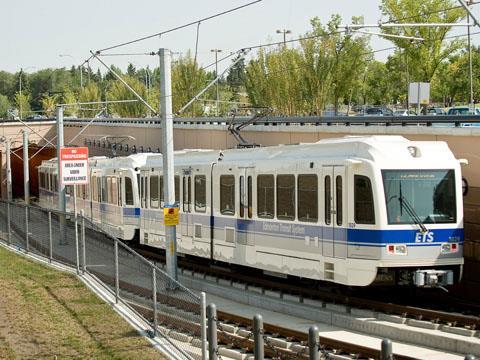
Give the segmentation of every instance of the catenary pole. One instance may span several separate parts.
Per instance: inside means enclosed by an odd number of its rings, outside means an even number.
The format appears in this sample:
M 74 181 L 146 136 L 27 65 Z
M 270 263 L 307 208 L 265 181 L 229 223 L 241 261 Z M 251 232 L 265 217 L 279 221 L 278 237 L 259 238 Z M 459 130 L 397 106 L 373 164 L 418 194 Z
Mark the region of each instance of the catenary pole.
M 26 205 L 29 205 L 30 201 L 30 189 L 29 168 L 29 155 L 28 151 L 29 147 L 28 143 L 29 141 L 29 133 L 27 129 L 23 130 L 23 164 L 24 186 L 24 200 Z
M 159 49 L 161 81 L 160 87 L 161 89 L 160 96 L 161 112 L 163 168 L 164 189 L 165 207 L 175 207 L 174 174 L 173 120 L 172 105 L 171 72 L 171 52 L 166 49 Z M 177 280 L 176 237 L 176 226 L 166 225 L 166 257 L 167 273 L 175 280 Z
M 8 201 L 12 201 L 12 181 L 11 160 L 11 143 L 10 139 L 6 139 L 6 156 L 7 176 L 7 197 Z
M 66 219 L 64 214 L 66 210 L 66 200 L 65 187 L 62 182 L 60 174 L 61 164 L 61 149 L 64 145 L 63 113 L 63 106 L 57 106 L 56 110 L 57 130 L 57 170 L 58 192 L 58 208 L 60 212 L 59 216 L 60 224 L 60 244 L 64 243 L 65 239 L 65 223 Z

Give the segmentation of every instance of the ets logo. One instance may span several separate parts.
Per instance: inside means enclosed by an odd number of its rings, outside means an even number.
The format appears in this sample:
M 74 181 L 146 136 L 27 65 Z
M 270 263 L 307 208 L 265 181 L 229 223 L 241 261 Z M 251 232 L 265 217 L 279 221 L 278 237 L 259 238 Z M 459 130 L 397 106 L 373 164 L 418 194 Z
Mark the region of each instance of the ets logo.
M 420 233 L 422 232 L 417 232 L 415 235 L 415 242 L 418 243 L 430 243 L 434 241 L 434 233 L 432 232 Z

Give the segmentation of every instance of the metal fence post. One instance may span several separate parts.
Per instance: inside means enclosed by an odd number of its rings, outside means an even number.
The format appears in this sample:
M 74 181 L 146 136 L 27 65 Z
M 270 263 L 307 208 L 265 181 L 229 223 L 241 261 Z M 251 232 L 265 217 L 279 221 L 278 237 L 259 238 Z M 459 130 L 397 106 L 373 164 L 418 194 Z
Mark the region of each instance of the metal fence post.
M 264 358 L 264 349 L 263 326 L 263 319 L 261 315 L 260 314 L 256 314 L 253 319 L 254 346 L 254 359 L 257 360 L 263 360 Z
M 49 237 L 49 261 L 51 264 L 53 257 L 53 247 L 52 228 L 52 222 L 51 211 L 49 211 L 48 214 L 48 219 Z
M 209 360 L 217 360 L 217 346 L 218 348 L 217 339 L 217 313 L 215 304 L 209 304 L 207 307 L 208 334 L 208 346 Z
M 114 250 L 115 254 L 114 258 L 115 266 L 115 297 L 116 303 L 118 303 L 119 297 L 119 272 L 118 253 L 118 241 L 115 237 L 114 244 Z
M 80 266 L 79 251 L 79 247 L 78 228 L 78 220 L 76 212 L 75 211 L 74 218 L 74 225 L 75 239 L 76 259 L 76 267 L 77 275 L 81 274 L 80 273 Z
M 383 339 L 381 343 L 381 354 L 380 359 L 383 360 L 389 360 L 393 359 L 393 355 L 392 344 L 391 340 L 386 338 L 387 339 Z
M 25 240 L 26 242 L 25 249 L 27 253 L 29 250 L 29 234 L 28 217 L 28 206 L 25 206 Z
M 83 209 L 80 211 L 81 215 L 81 236 L 82 256 L 82 274 L 84 274 L 86 270 L 86 256 L 85 227 L 85 222 L 84 209 Z
M 206 296 L 205 292 L 201 292 L 200 295 L 200 312 L 201 320 L 200 318 L 201 330 L 201 338 L 202 344 L 201 348 L 202 354 L 202 360 L 207 360 L 207 334 L 206 313 Z
M 153 294 L 152 292 L 153 298 L 153 337 L 155 337 L 157 332 L 158 319 L 157 316 L 157 292 L 156 275 L 156 271 L 155 267 L 152 266 L 152 288 Z
M 309 354 L 309 360 L 318 360 L 320 359 L 319 348 L 319 329 L 318 327 L 314 325 L 309 328 L 308 340 Z
M 9 246 L 11 243 L 11 213 L 10 204 L 8 201 L 7 206 L 7 239 Z

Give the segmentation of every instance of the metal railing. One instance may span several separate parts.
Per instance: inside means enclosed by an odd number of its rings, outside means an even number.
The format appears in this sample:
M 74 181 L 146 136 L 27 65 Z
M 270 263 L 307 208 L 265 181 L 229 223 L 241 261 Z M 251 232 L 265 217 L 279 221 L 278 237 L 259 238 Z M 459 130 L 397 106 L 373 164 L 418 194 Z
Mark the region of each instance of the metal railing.
M 480 115 L 430 115 L 408 116 L 370 116 L 365 116 L 270 116 L 262 117 L 252 123 L 251 126 L 259 125 L 268 126 L 283 125 L 287 126 L 292 125 L 327 125 L 325 126 L 340 125 L 348 126 L 355 125 L 381 125 L 388 126 L 397 125 L 401 126 L 414 125 L 462 127 L 463 126 L 480 126 Z M 233 125 L 239 125 L 250 119 L 250 117 L 237 117 L 232 121 L 232 117 L 206 117 L 186 118 L 179 117 L 174 119 L 174 124 L 193 125 L 228 125 L 231 121 Z M 95 125 L 111 125 L 120 124 L 138 126 L 160 126 L 160 119 L 156 118 L 103 118 L 95 121 Z M 90 119 L 71 119 L 65 120 L 65 124 L 72 125 L 82 125 L 87 123 Z
M 32 253 L 74 268 L 80 276 L 85 273 L 95 277 L 115 298 L 116 303 L 120 302 L 145 320 L 151 327 L 150 333 L 153 337 L 158 335 L 170 341 L 172 351 L 181 359 L 193 359 L 203 355 L 201 350 L 206 348 L 206 339 L 205 296 L 198 296 L 170 277 L 160 267 L 141 256 L 127 245 L 112 236 L 80 214 L 76 216 L 72 213 L 65 213 L 17 203 L 0 200 L 0 240 L 16 247 L 28 253 Z M 171 331 L 182 334 L 189 341 L 175 341 Z M 200 348 L 194 346 L 193 343 L 202 344 Z

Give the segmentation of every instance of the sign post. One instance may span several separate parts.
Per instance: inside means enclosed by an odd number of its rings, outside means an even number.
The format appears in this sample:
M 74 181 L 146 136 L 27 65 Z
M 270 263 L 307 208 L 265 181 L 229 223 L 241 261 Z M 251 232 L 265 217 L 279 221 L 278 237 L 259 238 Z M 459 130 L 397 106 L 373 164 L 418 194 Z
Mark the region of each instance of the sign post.
M 77 267 L 77 274 L 80 273 L 79 245 L 78 232 L 78 226 L 76 196 L 77 191 L 76 186 L 81 185 L 88 184 L 88 147 L 80 147 L 76 148 L 60 148 L 60 180 L 63 186 L 69 185 L 73 185 L 73 198 L 75 230 L 76 263 Z

